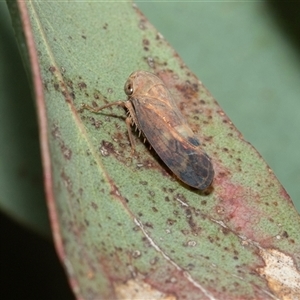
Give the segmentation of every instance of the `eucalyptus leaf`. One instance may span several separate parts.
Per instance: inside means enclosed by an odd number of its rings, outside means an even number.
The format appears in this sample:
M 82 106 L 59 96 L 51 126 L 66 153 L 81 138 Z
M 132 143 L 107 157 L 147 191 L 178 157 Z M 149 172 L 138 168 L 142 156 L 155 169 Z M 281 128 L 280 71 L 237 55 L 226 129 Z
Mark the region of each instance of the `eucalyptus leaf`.
M 74 293 L 80 299 L 158 299 L 285 299 L 299 294 L 300 224 L 298 215 L 289 197 L 273 173 L 254 148 L 245 140 L 207 90 L 164 39 L 132 3 L 100 2 L 73 2 L 19 1 L 18 5 L 28 48 L 39 117 L 46 190 L 53 233 L 58 253 L 67 270 Z M 205 191 L 195 190 L 185 185 L 174 176 L 144 140 L 135 134 L 136 153 L 132 155 L 126 127 L 124 110 L 116 108 L 96 114 L 80 109 L 82 102 L 96 107 L 118 100 L 126 100 L 123 86 L 130 73 L 136 70 L 148 70 L 159 76 L 168 88 L 177 105 L 213 162 L 215 177 L 211 188 Z M 279 269 L 285 272 L 274 272 Z

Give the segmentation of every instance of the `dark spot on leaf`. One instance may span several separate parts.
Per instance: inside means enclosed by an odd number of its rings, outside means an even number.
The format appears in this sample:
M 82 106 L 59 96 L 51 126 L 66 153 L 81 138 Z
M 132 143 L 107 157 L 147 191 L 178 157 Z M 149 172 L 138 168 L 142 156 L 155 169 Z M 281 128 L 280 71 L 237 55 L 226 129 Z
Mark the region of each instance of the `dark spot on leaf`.
M 180 200 L 180 202 L 187 203 L 187 199 L 183 196 L 185 195 L 180 194 L 176 194 L 174 198 L 177 200 Z
M 208 235 L 208 239 L 210 243 L 214 243 L 214 241 L 213 237 L 209 236 Z
M 94 210 L 97 210 L 98 209 L 98 205 L 94 202 L 91 202 L 91 205 Z
M 102 156 L 110 156 L 108 155 L 115 153 L 113 144 L 107 141 L 102 140 L 101 145 L 99 148 L 99 150 Z
M 192 270 L 195 268 L 195 265 L 191 263 L 190 262 L 187 266 L 187 270 L 191 271 Z
M 56 67 L 54 66 L 50 66 L 49 69 L 50 72 L 53 73 L 56 71 Z
M 192 212 L 188 207 L 185 211 L 186 217 L 189 218 L 192 216 Z
M 143 39 L 143 43 L 146 47 L 147 46 L 150 44 L 150 41 L 147 39 Z
M 92 106 L 94 107 L 98 107 L 98 104 L 94 101 L 92 101 Z
M 62 152 L 65 159 L 66 158 L 68 160 L 70 160 L 72 155 L 72 153 L 71 149 L 69 149 L 63 142 L 60 146 Z
M 147 227 L 153 229 L 153 224 L 149 222 L 146 222 L 145 225 Z
M 156 196 L 154 195 L 156 194 L 152 191 L 149 191 L 149 195 L 152 197 Z
M 213 136 L 206 136 L 204 139 L 205 141 L 209 143 L 213 140 Z
M 91 125 L 95 127 L 97 129 L 101 127 L 102 123 L 101 121 L 97 120 L 93 117 L 90 117 Z
M 197 83 L 192 83 L 193 89 L 194 91 L 198 92 L 199 91 L 199 87 Z
M 79 81 L 78 86 L 80 90 L 87 88 L 87 86 L 85 82 L 80 82 Z
M 177 222 L 176 220 L 168 218 L 167 221 L 167 225 L 173 226 L 172 225 Z
M 180 84 L 175 85 L 176 89 L 183 95 L 184 99 L 193 99 L 197 98 L 198 88 L 198 86 L 196 85 L 191 84 L 191 83 L 188 79 L 185 84 L 178 85 Z

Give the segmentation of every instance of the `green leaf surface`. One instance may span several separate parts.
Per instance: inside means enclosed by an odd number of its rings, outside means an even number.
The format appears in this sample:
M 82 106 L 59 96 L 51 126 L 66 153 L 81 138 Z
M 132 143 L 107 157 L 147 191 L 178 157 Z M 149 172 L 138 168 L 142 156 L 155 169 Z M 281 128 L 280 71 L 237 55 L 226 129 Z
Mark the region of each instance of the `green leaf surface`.
M 138 10 L 129 3 L 19 1 L 19 6 L 30 56 L 39 116 L 48 203 L 57 250 L 69 274 L 72 287 L 78 298 L 91 299 L 113 299 L 117 298 L 148 299 L 280 299 L 299 293 L 300 231 L 299 217 L 289 197 L 272 172 L 252 146 L 246 142 L 204 86 L 187 68 L 176 53 Z M 176 179 L 148 146 L 136 136 L 136 154 L 132 156 L 122 109 L 114 108 L 97 115 L 87 111 L 79 112 L 81 102 L 98 106 L 124 98 L 123 86 L 129 74 L 138 69 L 152 71 L 164 81 L 190 126 L 199 137 L 212 160 L 216 174 L 212 187 L 205 193 L 191 189 Z M 281 274 L 274 270 L 285 270 Z

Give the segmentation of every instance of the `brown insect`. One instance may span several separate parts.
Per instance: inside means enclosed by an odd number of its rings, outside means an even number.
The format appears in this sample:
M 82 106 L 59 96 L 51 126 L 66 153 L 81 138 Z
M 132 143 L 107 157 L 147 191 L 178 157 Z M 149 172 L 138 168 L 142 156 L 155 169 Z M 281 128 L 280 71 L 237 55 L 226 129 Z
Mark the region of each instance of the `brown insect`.
M 124 89 L 128 97 L 128 101 L 118 101 L 96 108 L 83 104 L 82 107 L 96 113 L 106 108 L 116 105 L 126 108 L 129 114 L 126 120 L 127 127 L 132 148 L 134 149 L 134 141 L 131 130 L 131 126 L 134 125 L 141 131 L 162 160 L 180 180 L 192 187 L 202 190 L 207 188 L 212 182 L 214 175 L 213 167 L 209 157 L 202 148 L 199 141 L 180 112 L 163 81 L 155 75 L 149 72 L 143 71 L 136 71 L 131 74 L 125 84 Z

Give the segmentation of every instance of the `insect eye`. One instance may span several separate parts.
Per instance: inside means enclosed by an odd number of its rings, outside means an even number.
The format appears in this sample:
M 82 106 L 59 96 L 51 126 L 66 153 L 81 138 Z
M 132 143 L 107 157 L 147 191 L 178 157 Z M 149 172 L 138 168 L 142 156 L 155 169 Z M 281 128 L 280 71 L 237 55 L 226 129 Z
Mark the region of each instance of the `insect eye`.
M 133 94 L 133 86 L 131 81 L 127 81 L 124 88 L 126 94 L 129 96 Z

